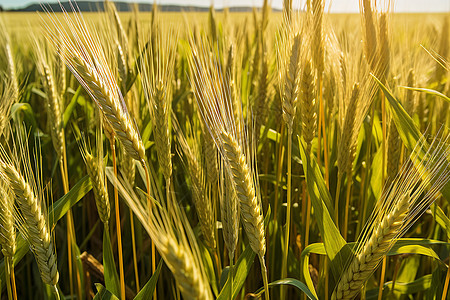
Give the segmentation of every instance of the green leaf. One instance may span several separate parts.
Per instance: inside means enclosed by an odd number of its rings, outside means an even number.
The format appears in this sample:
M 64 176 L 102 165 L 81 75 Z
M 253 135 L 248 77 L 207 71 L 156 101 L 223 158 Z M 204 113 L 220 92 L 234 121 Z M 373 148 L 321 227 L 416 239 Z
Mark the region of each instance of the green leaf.
M 438 205 L 434 204 L 432 206 L 432 211 L 435 211 L 435 215 L 434 213 L 433 215 L 436 221 L 442 228 L 446 233 L 447 234 L 447 238 L 450 239 L 450 220 Z
M 251 268 L 256 254 L 252 251 L 251 247 L 247 245 L 246 249 L 240 256 L 233 269 L 233 287 L 232 296 L 230 296 L 231 284 L 230 280 L 227 281 L 217 299 L 218 300 L 224 300 L 233 299 L 236 297 L 245 281 L 249 272 Z
M 90 179 L 88 175 L 86 175 L 76 183 L 68 193 L 60 198 L 57 202 L 53 203 L 53 204 L 49 210 L 49 221 L 48 219 L 49 224 L 55 225 L 58 220 L 62 218 L 73 205 L 74 205 L 92 189 L 92 184 Z
M 432 246 L 441 245 L 449 247 L 450 243 L 442 242 L 442 241 L 426 239 L 416 238 L 402 238 L 397 240 L 391 249 L 387 254 L 389 256 L 403 254 L 418 254 L 430 257 L 434 259 L 443 264 L 442 260 L 432 248 Z
M 417 293 L 428 289 L 431 287 L 432 275 L 426 275 L 412 282 L 405 283 L 401 282 L 396 282 L 393 291 L 401 294 L 408 295 Z M 366 299 L 369 300 L 373 299 L 377 299 L 378 295 L 378 288 L 371 290 L 366 293 Z M 389 294 L 392 287 L 392 282 L 388 282 L 384 284 L 384 289 L 385 289 L 384 293 Z
M 63 127 L 65 128 L 74 109 L 77 103 L 78 98 L 80 95 L 82 90 L 82 86 L 79 86 L 77 90 L 73 96 L 67 107 L 64 112 L 63 117 Z
M 376 81 L 385 95 L 387 100 L 388 107 L 390 107 L 391 113 L 393 119 L 399 134 L 406 147 L 410 150 L 414 149 L 421 136 L 421 134 L 419 130 L 416 126 L 412 119 L 407 113 L 401 104 L 383 84 L 374 76 L 373 77 Z
M 308 288 L 305 284 L 296 279 L 290 278 L 286 278 L 269 283 L 268 286 L 271 287 L 282 285 L 290 285 L 297 288 L 303 292 L 304 292 L 307 297 L 312 300 L 317 300 L 317 298 Z M 262 288 L 256 292 L 254 298 L 259 298 L 262 294 L 264 292 L 264 288 Z
M 16 103 L 12 105 L 11 110 L 11 116 L 13 120 L 19 123 L 23 121 L 25 121 L 28 126 L 27 127 L 31 126 L 32 130 L 36 130 L 38 128 L 34 113 L 32 107 L 27 103 Z M 18 114 L 20 113 L 21 115 Z
M 33 93 L 43 98 L 43 99 L 47 99 L 48 98 L 47 94 L 39 89 L 38 89 L 34 87 L 31 89 L 32 93 Z
M 422 135 L 410 116 L 409 116 L 400 103 L 384 85 L 374 76 L 375 81 L 376 80 L 387 99 L 387 103 L 398 132 L 402 140 L 405 145 L 410 151 L 414 151 L 415 147 L 417 143 L 420 139 Z M 449 202 L 450 200 L 450 182 L 447 182 L 440 192 Z M 425 154 L 428 148 L 425 141 L 423 147 L 415 151 L 419 151 L 418 156 L 422 158 Z
M 219 287 L 221 291 L 225 285 L 227 280 L 229 277 L 230 266 L 227 266 L 223 268 L 220 276 Z
M 109 232 L 108 230 L 104 230 L 103 235 L 103 256 L 104 276 L 106 288 L 111 291 L 114 295 L 119 296 L 120 294 L 120 290 L 119 277 L 117 273 L 116 266 L 114 260 L 113 252 L 110 239 Z
M 213 263 L 210 252 L 208 250 L 203 244 L 199 242 L 198 244 L 201 258 L 202 258 L 203 266 L 205 269 L 205 273 L 208 279 L 215 296 L 217 296 L 219 292 L 218 289 L 218 284 Z
M 118 298 L 109 291 L 102 285 L 99 283 L 95 283 L 96 289 L 97 289 L 97 293 L 94 297 L 93 300 L 119 300 Z
M 331 197 L 316 161 L 314 157 L 308 157 L 304 147 L 299 137 L 299 147 L 303 164 L 308 191 L 314 211 L 314 215 L 322 237 L 327 255 L 331 262 L 331 268 L 336 278 L 342 273 L 343 266 L 351 252 L 331 217 L 334 213 L 331 203 Z
M 153 296 L 159 276 L 162 266 L 163 262 L 161 259 L 158 264 L 157 268 L 151 277 L 145 285 L 141 290 L 136 296 L 133 300 L 144 300 L 151 299 Z
M 309 266 L 309 257 L 311 253 L 313 253 L 321 255 L 326 255 L 326 253 L 325 248 L 323 243 L 316 243 L 308 245 L 303 251 L 302 250 L 300 261 L 301 259 L 303 270 L 303 275 L 306 283 L 309 289 L 317 299 L 317 294 L 316 294 L 313 282 L 310 275 Z
M 424 92 L 431 95 L 437 96 L 443 99 L 448 102 L 450 102 L 450 98 L 443 94 L 435 90 L 424 88 L 405 87 L 403 87 L 401 88 L 403 88 L 415 91 Z

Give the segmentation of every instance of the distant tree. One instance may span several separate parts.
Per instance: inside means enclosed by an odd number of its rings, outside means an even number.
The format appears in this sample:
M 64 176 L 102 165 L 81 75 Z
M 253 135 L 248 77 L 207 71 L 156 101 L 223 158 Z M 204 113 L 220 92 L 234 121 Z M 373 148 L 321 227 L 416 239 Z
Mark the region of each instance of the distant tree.
M 4 10 L 2 6 L 0 4 L 0 12 L 2 12 Z

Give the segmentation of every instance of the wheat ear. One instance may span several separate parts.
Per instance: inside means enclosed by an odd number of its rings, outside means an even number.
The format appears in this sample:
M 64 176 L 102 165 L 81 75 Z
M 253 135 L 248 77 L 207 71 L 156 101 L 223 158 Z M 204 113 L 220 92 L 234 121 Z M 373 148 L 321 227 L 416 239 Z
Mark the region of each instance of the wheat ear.
M 371 4 L 371 0 L 360 0 L 360 7 L 362 19 L 362 26 L 364 29 L 364 44 L 365 56 L 368 63 L 373 72 L 375 69 L 376 59 L 377 39 L 375 18 L 372 8 Z
M 17 101 L 14 95 L 15 94 L 13 84 L 10 80 L 6 80 L 6 79 L 0 76 L 0 136 L 4 134 L 8 134 L 9 132 L 7 129 L 9 125 L 8 123 L 10 119 L 10 113 L 12 105 Z
M 16 69 L 16 63 L 14 59 L 10 37 L 7 29 L 3 21 L 4 20 L 0 20 L 0 40 L 4 48 L 4 56 L 6 59 L 7 73 L 9 80 L 11 84 L 14 100 L 15 98 L 17 102 L 19 98 L 19 87 L 17 74 Z
M 36 50 L 37 60 L 38 69 L 40 73 L 43 80 L 44 85 L 47 96 L 45 100 L 47 109 L 48 121 L 50 125 L 51 129 L 52 142 L 58 158 L 62 165 L 63 158 L 64 146 L 64 141 L 65 139 L 64 134 L 60 96 L 60 95 L 57 91 L 55 82 L 52 70 L 49 64 L 44 55 L 41 47 L 37 46 Z
M 220 66 L 219 59 L 212 53 L 211 49 L 205 49 L 204 39 L 201 43 L 201 47 L 197 47 L 192 39 L 190 40 L 192 55 L 189 60 L 192 77 L 191 81 L 201 115 L 224 161 L 226 172 L 232 182 L 232 186 L 240 203 L 241 219 L 248 237 L 251 248 L 259 257 L 263 279 L 266 299 L 269 298 L 268 290 L 267 271 L 264 259 L 266 249 L 264 224 L 259 191 L 258 179 L 254 171 L 256 167 L 254 143 L 249 143 L 246 138 L 247 134 L 244 130 L 244 121 L 241 113 L 237 120 L 234 116 L 233 99 L 229 87 L 224 86 L 224 73 Z
M 19 229 L 29 243 L 36 260 L 40 273 L 42 279 L 45 284 L 56 286 L 59 278 L 56 256 L 52 239 L 47 221 L 43 199 L 43 191 L 36 193 L 36 183 L 32 182 L 34 177 L 30 165 L 31 163 L 28 156 L 28 149 L 19 141 L 21 154 L 15 156 L 22 155 L 21 161 L 24 166 L 24 175 L 19 170 L 19 157 L 11 159 L 8 155 L 3 147 L 1 148 L 0 173 L 3 179 L 7 181 L 15 196 L 16 202 L 21 212 L 15 217 L 19 224 Z
M 361 288 L 375 270 L 377 266 L 394 244 L 396 240 L 402 236 L 439 196 L 439 192 L 450 179 L 450 166 L 447 160 L 449 153 L 447 142 L 448 137 L 444 140 L 434 139 L 431 145 L 427 145 L 424 136 L 418 142 L 409 159 L 403 166 L 395 179 L 384 191 L 373 214 L 359 238 L 355 256 L 347 267 L 338 282 L 331 299 L 352 299 L 360 292 Z
M 0 244 L 2 248 L 2 253 L 4 257 L 5 270 L 8 299 L 12 299 L 17 300 L 17 295 L 14 272 L 14 256 L 16 249 L 16 231 L 14 225 L 14 197 L 5 185 L 4 181 L 0 185 L 0 192 L 3 196 L 0 200 Z
M 96 140 L 96 153 L 95 157 L 89 150 L 85 138 L 75 131 L 80 150 L 86 166 L 87 172 L 93 184 L 94 197 L 97 209 L 100 219 L 104 225 L 105 229 L 109 230 L 108 225 L 110 217 L 110 204 L 107 187 L 103 157 L 103 143 L 102 132 L 98 128 Z
M 338 162 L 338 177 L 342 177 L 344 173 L 351 173 L 353 161 L 355 153 L 355 146 L 357 135 L 359 128 L 356 128 L 356 120 L 355 116 L 357 112 L 358 108 L 358 104 L 360 91 L 359 84 L 355 83 L 352 88 L 352 92 L 345 114 L 343 126 L 341 129 L 341 137 L 339 142 L 338 155 L 337 164 Z
M 0 244 L 2 248 L 2 252 L 5 257 L 12 259 L 15 253 L 16 247 L 16 235 L 14 225 L 14 199 L 13 195 L 11 195 L 6 187 L 7 186 L 0 186 L 0 190 L 3 196 L 0 200 Z
M 72 9 L 76 16 L 75 21 L 70 18 L 65 10 L 63 15 L 66 26 L 59 22 L 53 14 L 47 13 L 51 21 L 45 24 L 50 40 L 57 49 L 59 54 L 66 63 L 69 69 L 89 94 L 101 111 L 130 156 L 141 162 L 145 165 L 145 149 L 139 133 L 127 110 L 123 97 L 114 75 L 108 65 L 105 53 L 97 36 L 91 33 L 86 24 L 81 16 L 73 6 L 70 2 Z M 61 37 L 63 46 L 59 44 L 59 36 Z M 64 51 L 61 51 L 61 47 L 64 47 Z
M 162 34 L 158 27 L 157 32 L 152 32 L 152 36 L 156 49 L 151 48 L 142 61 L 141 70 L 141 76 L 146 98 L 152 118 L 156 148 L 161 170 L 165 178 L 166 182 L 170 183 L 170 179 L 172 175 L 172 168 L 170 130 L 171 102 L 172 96 L 172 85 L 176 44 L 177 39 L 169 38 L 172 32 L 168 32 L 167 36 Z
M 219 196 L 221 217 L 223 234 L 225 245 L 228 251 L 230 262 L 233 262 L 236 248 L 238 240 L 239 220 L 239 201 L 233 189 L 232 184 L 229 177 L 225 175 L 222 167 L 220 174 L 220 192 Z
M 304 65 L 301 78 L 301 101 L 302 107 L 301 111 L 302 119 L 301 117 L 302 125 L 302 134 L 307 145 L 307 153 L 311 154 L 312 141 L 315 135 L 317 125 L 316 102 L 314 90 L 314 77 L 313 75 L 310 61 L 308 60 Z
M 288 63 L 288 66 L 286 66 L 286 74 L 284 80 L 281 82 L 285 82 L 284 87 L 284 91 L 282 99 L 283 118 L 288 128 L 288 130 L 292 135 L 294 118 L 296 113 L 297 103 L 300 85 L 300 59 L 301 37 L 300 35 L 296 35 L 293 40 L 291 51 Z
M 244 227 L 248 236 L 250 245 L 255 253 L 261 256 L 264 256 L 266 248 L 265 243 L 264 222 L 261 211 L 259 199 L 256 195 L 256 191 L 254 185 L 252 176 L 244 155 L 241 148 L 233 137 L 229 134 L 225 132 L 222 132 L 222 136 L 224 153 L 228 161 L 230 169 L 230 175 L 232 179 L 233 185 L 236 195 L 240 202 L 241 214 Z
M 365 244 L 361 252 L 355 257 L 350 265 L 342 275 L 336 290 L 332 298 L 337 299 L 353 299 L 360 291 L 363 285 L 392 245 L 392 242 L 399 232 L 403 224 L 404 219 L 409 211 L 409 201 L 410 199 L 408 195 L 404 195 L 392 212 L 386 216 L 373 232 L 369 239 Z
M 174 126 L 181 149 L 180 155 L 182 158 L 189 172 L 192 184 L 193 200 L 198 217 L 202 233 L 207 245 L 211 248 L 216 248 L 214 212 L 211 201 L 206 195 L 206 183 L 203 172 L 203 168 L 201 164 L 201 158 L 200 141 L 197 140 L 191 128 L 187 130 L 186 136 L 182 133 L 180 126 L 176 120 Z

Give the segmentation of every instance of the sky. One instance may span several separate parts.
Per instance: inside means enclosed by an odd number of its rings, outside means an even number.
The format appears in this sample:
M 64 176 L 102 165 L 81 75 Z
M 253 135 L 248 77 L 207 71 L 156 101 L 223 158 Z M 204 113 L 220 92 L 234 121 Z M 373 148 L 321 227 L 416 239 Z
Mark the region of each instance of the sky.
M 450 0 L 396 0 L 394 8 L 395 12 L 450 12 Z M 327 0 L 326 1 L 331 12 L 358 12 L 359 0 Z M 214 3 L 216 7 L 220 8 L 224 6 L 261 6 L 263 0 L 215 0 Z M 160 4 L 173 4 L 184 5 L 205 6 L 209 6 L 212 1 L 210 0 L 156 0 Z M 31 3 L 39 2 L 39 0 L 0 0 L 0 5 L 6 8 L 15 8 L 25 6 Z M 283 0 L 272 0 L 272 7 L 281 8 Z M 133 2 L 152 3 L 154 0 L 119 0 L 126 2 Z M 294 3 L 300 3 L 306 1 L 293 0 Z M 56 2 L 56 0 L 47 0 L 41 2 Z M 331 6 L 329 5 L 331 1 Z

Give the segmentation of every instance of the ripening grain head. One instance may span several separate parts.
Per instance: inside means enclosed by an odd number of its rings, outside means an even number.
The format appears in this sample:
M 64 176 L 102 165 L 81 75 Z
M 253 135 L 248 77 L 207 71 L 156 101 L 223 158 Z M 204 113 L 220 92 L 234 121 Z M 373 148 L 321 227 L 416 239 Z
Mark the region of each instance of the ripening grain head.
M 71 4 L 73 14 L 71 15 L 64 11 L 63 20 L 62 24 L 53 13 L 47 12 L 46 16 L 48 19 L 44 20 L 47 35 L 49 39 L 54 45 L 69 69 L 95 102 L 102 112 L 106 120 L 122 143 L 129 154 L 135 159 L 142 162 L 145 162 L 145 149 L 138 130 L 135 125 L 128 112 L 120 89 L 118 85 L 113 71 L 110 69 L 107 58 L 106 51 L 102 46 L 99 36 L 86 23 L 81 13 Z
M 440 190 L 450 181 L 450 165 L 447 160 L 449 156 L 448 139 L 440 140 L 435 138 L 429 146 L 423 136 L 417 144 L 409 159 L 405 163 L 392 183 L 386 187 L 381 198 L 378 202 L 377 206 L 359 238 L 354 257 L 340 278 L 333 294 L 333 299 L 353 299 L 360 291 L 362 286 L 368 279 L 382 259 L 395 243 L 418 219 L 440 195 Z

